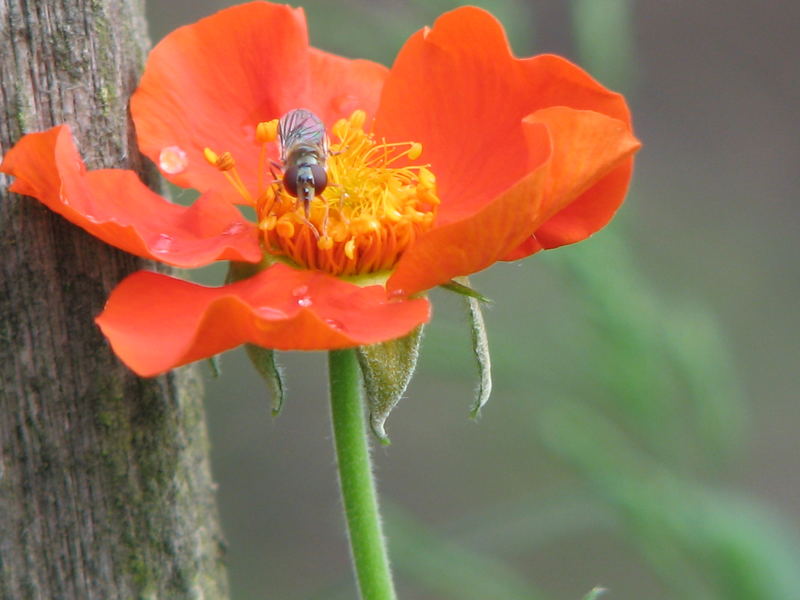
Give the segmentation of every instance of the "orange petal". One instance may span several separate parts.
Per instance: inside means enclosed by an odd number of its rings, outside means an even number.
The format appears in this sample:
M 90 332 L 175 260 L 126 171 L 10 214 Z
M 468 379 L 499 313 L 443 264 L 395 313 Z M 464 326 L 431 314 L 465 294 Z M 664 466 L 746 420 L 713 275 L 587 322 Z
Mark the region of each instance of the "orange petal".
M 383 86 L 389 70 L 384 66 L 367 60 L 351 60 L 313 48 L 309 48 L 311 93 L 305 105 L 316 113 L 329 127 L 339 119 L 349 116 L 356 109 L 364 110 L 367 114 L 367 122 L 375 115 Z
M 583 240 L 602 228 L 608 223 L 626 196 L 633 169 L 633 158 L 626 158 L 622 164 L 577 198 L 572 203 L 545 222 L 536 230 L 535 237 L 543 249 L 549 249 Z
M 253 2 L 223 10 L 194 24 L 179 28 L 164 38 L 149 55 L 139 87 L 131 98 L 131 109 L 141 150 L 158 165 L 162 149 L 174 147 L 181 148 L 189 160 L 186 168 L 176 173 L 163 172 L 164 176 L 179 186 L 196 188 L 202 191 L 227 184 L 218 171 L 204 160 L 203 151 L 206 146 L 219 153 L 230 151 L 236 160 L 238 172 L 251 192 L 257 187 L 259 149 L 254 133 L 258 122 L 278 118 L 290 110 L 302 107 L 317 111 L 329 127 L 336 119 L 348 115 L 353 104 L 362 104 L 373 111 L 386 69 L 368 61 L 351 61 L 310 48 L 303 10 L 265 2 Z M 272 147 L 272 158 L 277 159 L 277 147 Z
M 7 153 L 0 170 L 17 178 L 9 189 L 14 192 L 35 197 L 48 207 L 103 241 L 133 254 L 182 267 L 197 267 L 219 260 L 234 260 L 258 262 L 262 257 L 256 228 L 245 220 L 235 207 L 212 195 L 203 196 L 188 208 L 172 204 L 145 186 L 132 171 L 107 169 L 87 172 L 74 144 L 69 127 L 65 125 L 40 133 L 26 135 Z
M 399 54 L 386 82 L 375 126 L 379 135 L 391 140 L 412 140 L 422 142 L 424 149 L 423 159 L 432 164 L 442 202 L 438 219 L 445 224 L 476 212 L 523 177 L 527 171 L 528 151 L 522 121 L 528 114 L 552 106 L 564 106 L 598 112 L 629 122 L 629 114 L 623 97 L 607 90 L 578 67 L 559 57 L 546 55 L 520 60 L 513 56 L 500 23 L 488 13 L 475 7 L 464 7 L 441 16 L 432 29 L 421 31 L 411 37 Z
M 251 278 L 219 288 L 208 288 L 160 274 L 142 271 L 129 276 L 113 291 L 104 311 L 96 320 L 115 352 L 125 364 L 142 376 L 152 376 L 193 361 L 211 356 L 244 343 L 282 350 L 327 350 L 375 343 L 403 336 L 430 317 L 430 306 L 426 299 L 390 300 L 381 286 L 359 287 L 320 273 L 296 270 L 279 263 Z
M 147 60 L 141 81 L 131 100 L 131 110 L 141 151 L 158 165 L 162 149 L 175 146 L 187 153 L 188 165 L 182 172 L 162 174 L 177 185 L 204 190 L 221 185 L 224 181 L 217 170 L 204 160 L 202 152 L 206 146 L 219 153 L 229 151 L 234 155 L 240 173 L 253 190 L 255 186 L 259 145 L 254 137 L 257 122 L 277 118 L 306 96 L 307 84 L 307 33 L 303 10 L 264 2 L 253 2 L 230 8 L 173 31 L 154 47 Z
M 389 290 L 411 294 L 444 283 L 457 276 L 468 275 L 486 268 L 510 252 L 528 237 L 539 217 L 549 163 L 545 160 L 549 155 L 548 131 L 542 123 L 525 124 L 527 136 L 535 149 L 529 157 L 529 173 L 478 211 L 457 221 L 438 226 L 423 235 L 403 254 L 387 284 Z
M 534 235 L 506 256 L 505 260 L 515 260 L 542 249 L 580 241 L 606 225 L 621 204 L 627 191 L 633 164 L 632 156 L 640 146 L 626 122 L 591 111 L 583 111 L 562 107 L 554 107 L 538 111 L 525 119 L 528 124 L 540 123 L 546 125 L 551 137 L 553 153 L 549 163 L 541 213 L 533 230 Z

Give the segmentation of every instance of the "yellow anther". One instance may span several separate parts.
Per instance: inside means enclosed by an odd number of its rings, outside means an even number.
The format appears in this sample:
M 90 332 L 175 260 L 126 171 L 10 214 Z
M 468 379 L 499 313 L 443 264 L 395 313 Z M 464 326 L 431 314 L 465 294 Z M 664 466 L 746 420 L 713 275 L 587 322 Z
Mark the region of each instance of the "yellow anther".
M 372 217 L 360 217 L 352 222 L 352 230 L 358 234 L 362 234 L 380 230 L 380 222 L 376 219 Z
M 427 203 L 434 206 L 438 206 L 440 204 L 440 200 L 437 195 L 432 192 L 430 188 L 419 185 L 417 188 L 416 193 L 419 200 Z
M 360 109 L 356 109 L 351 115 L 349 119 L 351 127 L 359 129 L 363 128 L 363 126 L 366 120 L 366 112 Z
M 403 214 L 398 211 L 397 209 L 393 208 L 388 208 L 386 212 L 386 216 L 390 221 L 395 222 L 399 222 L 403 218 Z
M 317 245 L 318 249 L 325 251 L 325 250 L 329 250 L 333 247 L 334 243 L 333 239 L 325 234 L 317 241 Z
M 332 238 L 335 243 L 341 243 L 348 237 L 349 233 L 348 227 L 344 223 L 340 221 L 336 220 L 328 223 L 328 235 Z
M 295 229 L 294 225 L 290 220 L 281 219 L 276 223 L 275 229 L 278 235 L 284 238 L 291 238 L 294 234 Z
M 278 119 L 274 119 L 270 121 L 257 123 L 256 132 L 256 138 L 259 143 L 266 143 L 274 141 L 277 139 L 278 125 Z
M 247 203 L 251 205 L 255 205 L 252 196 L 235 169 L 236 164 L 235 160 L 230 152 L 224 152 L 219 155 L 209 148 L 205 147 L 203 153 L 204 157 L 207 162 L 222 172 L 226 178 Z
M 229 171 L 235 167 L 235 160 L 230 152 L 225 152 L 220 155 L 218 155 L 209 148 L 204 148 L 204 157 L 207 162 L 221 171 Z
M 418 177 L 420 184 L 421 184 L 428 188 L 434 188 L 436 180 L 435 176 L 428 168 L 423 167 L 419 169 Z
M 260 221 L 258 226 L 260 230 L 265 231 L 270 231 L 274 229 L 276 225 L 277 221 L 277 217 L 274 215 L 269 215 L 264 219 Z
M 216 167 L 216 164 L 218 159 L 218 155 L 214 151 L 207 147 L 206 147 L 203 152 L 204 157 L 207 162 L 211 165 Z
M 347 258 L 354 261 L 356 248 L 355 240 L 351 238 L 345 244 L 344 248 L 344 252 Z
M 348 130 L 350 126 L 349 122 L 344 119 L 340 119 L 336 121 L 331 130 L 334 135 L 340 139 L 345 139 Z
M 222 171 L 229 171 L 233 169 L 236 164 L 234 158 L 230 152 L 224 152 L 218 156 L 216 164 L 217 168 Z
M 421 156 L 422 152 L 422 144 L 417 142 L 412 144 L 407 153 L 408 158 L 411 160 L 416 160 Z

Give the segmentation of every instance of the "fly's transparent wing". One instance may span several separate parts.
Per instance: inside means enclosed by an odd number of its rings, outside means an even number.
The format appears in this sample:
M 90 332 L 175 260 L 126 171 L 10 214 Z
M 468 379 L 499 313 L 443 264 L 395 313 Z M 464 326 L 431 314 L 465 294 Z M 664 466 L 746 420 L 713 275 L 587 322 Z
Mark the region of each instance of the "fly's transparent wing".
M 285 162 L 291 148 L 300 144 L 317 148 L 323 157 L 327 152 L 325 125 L 315 114 L 305 109 L 293 109 L 279 119 L 278 132 L 281 149 L 281 160 Z

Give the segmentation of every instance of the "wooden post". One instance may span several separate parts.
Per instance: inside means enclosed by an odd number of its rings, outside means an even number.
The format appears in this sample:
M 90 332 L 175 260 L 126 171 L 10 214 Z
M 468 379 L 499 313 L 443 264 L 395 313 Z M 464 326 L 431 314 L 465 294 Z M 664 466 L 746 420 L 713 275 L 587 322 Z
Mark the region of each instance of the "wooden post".
M 129 272 L 153 266 L 101 243 L 29 198 L 7 193 L 8 178 L 0 175 L 0 476 L 0 597 L 17 600 L 227 599 L 227 583 L 221 560 L 222 543 L 209 465 L 201 386 L 193 368 L 184 368 L 159 378 L 141 380 L 117 361 L 93 322 L 113 287 Z M 135 169 L 149 182 L 157 181 L 138 153 L 126 105 L 137 82 L 148 44 L 141 0 L 0 0 L 0 152 L 6 152 L 23 133 L 42 130 L 63 122 L 71 124 L 89 168 L 118 167 Z

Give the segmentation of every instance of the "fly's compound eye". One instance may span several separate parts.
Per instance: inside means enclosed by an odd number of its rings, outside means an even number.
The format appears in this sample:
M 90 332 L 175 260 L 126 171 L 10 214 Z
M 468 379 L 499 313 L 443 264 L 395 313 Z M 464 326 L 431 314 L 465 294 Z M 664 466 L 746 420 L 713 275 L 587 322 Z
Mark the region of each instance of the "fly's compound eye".
M 315 192 L 315 196 L 319 196 L 327 187 L 327 172 L 320 164 L 314 164 L 309 167 L 313 176 L 313 183 Z
M 295 165 L 289 167 L 284 171 L 283 178 L 283 184 L 288 193 L 297 198 L 297 183 L 298 167 Z

